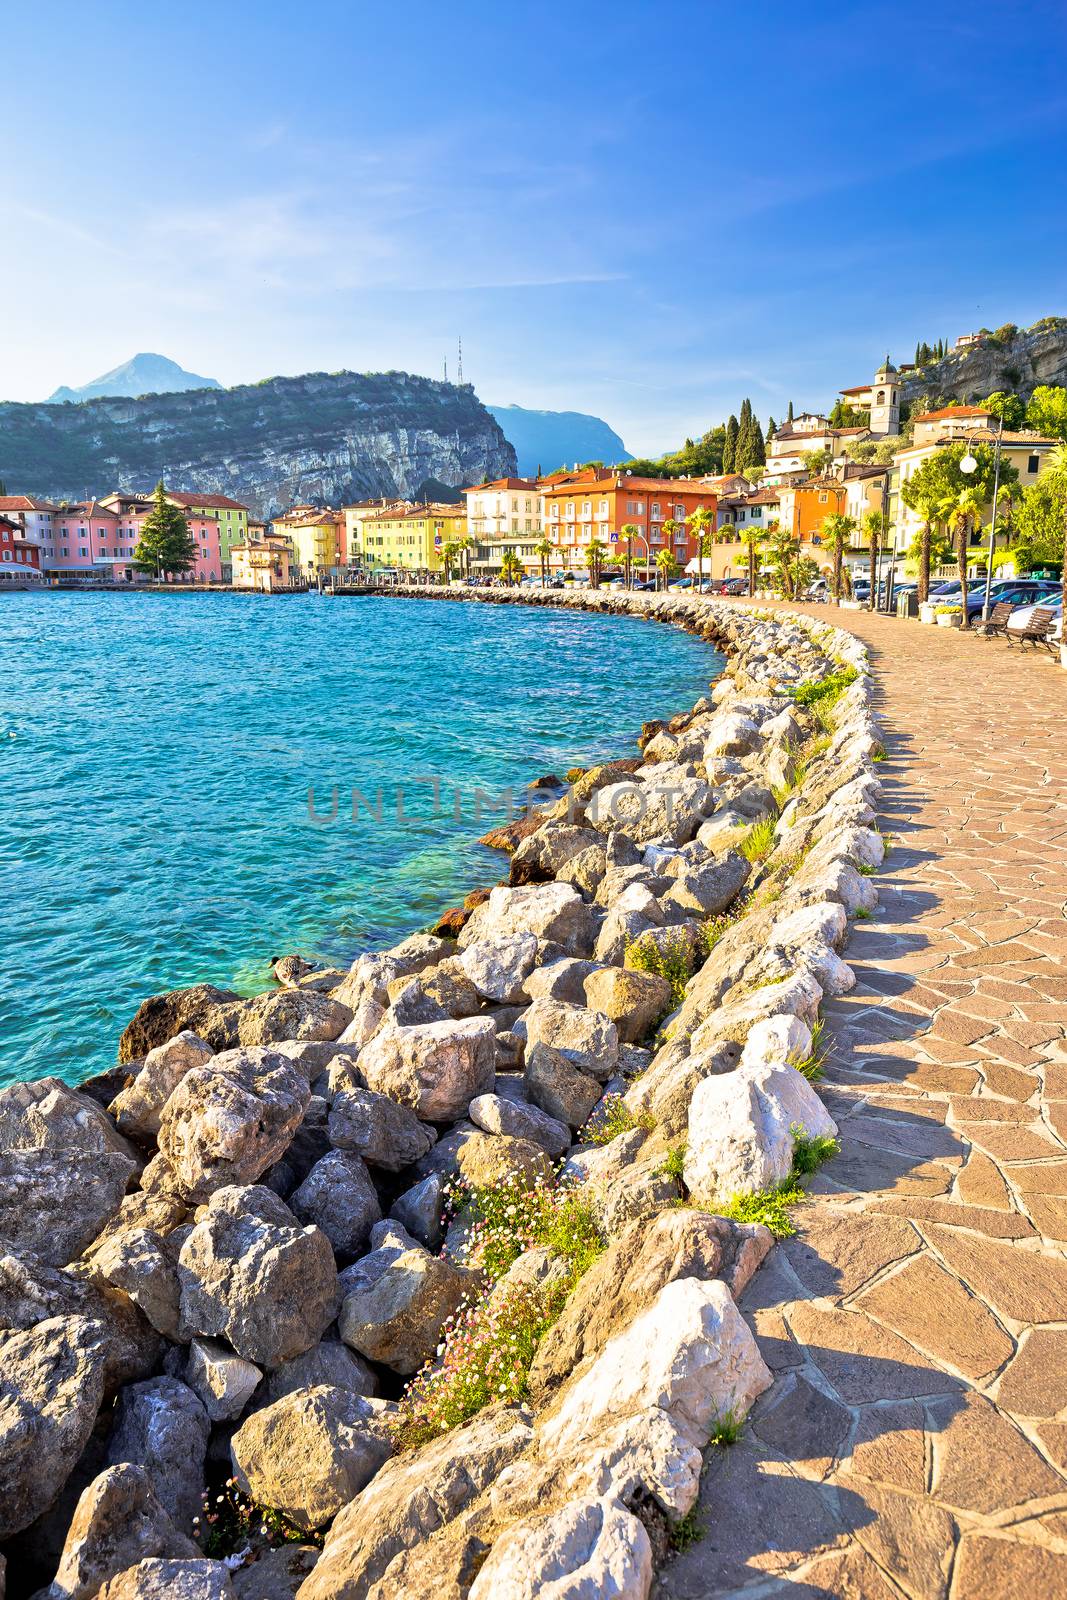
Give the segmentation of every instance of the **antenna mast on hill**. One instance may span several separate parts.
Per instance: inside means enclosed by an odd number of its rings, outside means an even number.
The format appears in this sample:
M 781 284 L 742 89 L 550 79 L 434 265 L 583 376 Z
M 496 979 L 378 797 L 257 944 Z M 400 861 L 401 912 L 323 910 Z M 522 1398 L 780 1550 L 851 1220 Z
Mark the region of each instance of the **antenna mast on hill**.
M 445 357 L 444 364 L 444 381 L 447 385 L 448 381 L 447 360 Z
M 459 385 L 463 384 L 462 348 L 462 340 L 459 336 L 458 345 L 458 367 L 457 382 Z

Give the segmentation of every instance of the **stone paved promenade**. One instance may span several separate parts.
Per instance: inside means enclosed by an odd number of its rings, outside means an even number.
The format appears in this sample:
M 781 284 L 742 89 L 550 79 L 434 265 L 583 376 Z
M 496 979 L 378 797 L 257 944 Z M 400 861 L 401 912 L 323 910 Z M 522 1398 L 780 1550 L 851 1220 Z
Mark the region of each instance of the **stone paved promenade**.
M 1067 1593 L 1067 675 L 1048 657 L 944 630 L 825 608 L 813 611 L 848 626 L 871 646 L 888 753 L 882 829 L 892 839 L 874 920 L 856 925 L 847 953 L 859 980 L 853 993 L 826 1008 L 832 1044 L 825 1095 L 841 1130 L 842 1153 L 821 1172 L 814 1201 L 798 1213 L 799 1234 L 775 1252 L 742 1302 L 779 1381 L 754 1409 L 740 1444 L 716 1453 L 706 1473 L 698 1514 L 707 1532 L 660 1575 L 661 1600 L 847 1597 L 851 1600 L 1056 1600 Z

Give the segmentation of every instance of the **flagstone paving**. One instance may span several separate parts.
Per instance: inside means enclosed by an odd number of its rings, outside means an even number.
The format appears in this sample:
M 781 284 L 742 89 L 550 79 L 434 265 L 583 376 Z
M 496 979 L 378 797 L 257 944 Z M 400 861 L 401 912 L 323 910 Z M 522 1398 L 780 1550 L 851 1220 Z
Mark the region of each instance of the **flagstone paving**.
M 799 1233 L 776 1250 L 740 1303 L 778 1380 L 753 1410 L 740 1443 L 711 1454 L 696 1515 L 704 1533 L 661 1571 L 660 1600 L 785 1596 L 792 1600 L 1056 1600 L 1067 1595 L 1067 676 L 1049 656 L 895 619 L 813 608 L 851 629 L 870 646 L 888 755 L 880 825 L 891 844 L 874 919 L 854 925 L 847 953 L 857 987 L 825 1008 L 832 1048 L 823 1090 L 840 1128 L 841 1154 L 819 1172 L 812 1201 L 795 1214 Z

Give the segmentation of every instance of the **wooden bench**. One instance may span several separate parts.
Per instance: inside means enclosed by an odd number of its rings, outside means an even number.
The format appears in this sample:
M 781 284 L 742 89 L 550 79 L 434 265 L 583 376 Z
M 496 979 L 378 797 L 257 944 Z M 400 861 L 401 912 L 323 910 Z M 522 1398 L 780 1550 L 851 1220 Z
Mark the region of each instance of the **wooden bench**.
M 979 623 L 978 631 L 982 636 L 989 637 L 1001 634 L 1006 634 L 1008 620 L 1016 608 L 1013 602 L 1005 601 L 996 603 L 988 619 Z
M 1053 611 L 1046 607 L 1036 607 L 1025 627 L 1020 630 L 1005 630 L 1005 635 L 1010 645 L 1017 642 L 1021 645 L 1030 642 L 1036 646 L 1043 645 L 1054 653 L 1057 648 L 1050 637 L 1057 620 Z

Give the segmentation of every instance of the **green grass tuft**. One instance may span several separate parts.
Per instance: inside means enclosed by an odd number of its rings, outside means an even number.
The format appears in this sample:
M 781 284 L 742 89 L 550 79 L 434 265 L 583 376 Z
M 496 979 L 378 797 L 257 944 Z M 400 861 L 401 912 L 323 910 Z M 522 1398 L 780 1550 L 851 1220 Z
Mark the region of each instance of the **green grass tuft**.
M 600 1146 L 606 1145 L 618 1137 L 636 1128 L 652 1131 L 656 1125 L 656 1118 L 649 1112 L 635 1114 L 620 1094 L 606 1095 L 579 1134 L 581 1140 Z
M 800 1180 L 809 1175 L 839 1150 L 838 1141 L 830 1136 L 809 1137 L 799 1124 L 794 1124 L 791 1130 L 794 1138 L 794 1155 L 792 1171 L 788 1177 L 769 1189 L 748 1194 L 735 1194 L 718 1212 L 723 1216 L 739 1222 L 763 1224 L 778 1239 L 790 1237 L 796 1231 L 790 1216 L 790 1208 L 805 1201 L 806 1194 Z
M 812 1043 L 810 1052 L 803 1060 L 796 1063 L 797 1069 L 811 1082 L 816 1082 L 823 1076 L 826 1060 L 829 1053 L 824 1020 L 820 1017 L 816 1022 L 811 1034 Z
M 714 1430 L 711 1435 L 710 1442 L 723 1448 L 727 1448 L 737 1443 L 740 1439 L 744 1431 L 745 1419 L 737 1416 L 732 1409 L 728 1409 L 717 1419 Z
M 793 691 L 794 702 L 800 705 L 810 707 L 827 702 L 833 704 L 850 685 L 856 681 L 859 675 L 855 668 L 845 668 L 822 679 L 799 685 Z
M 762 862 L 771 854 L 774 847 L 775 837 L 776 817 L 769 816 L 754 824 L 748 831 L 739 845 L 740 852 L 753 866 Z
M 695 1507 L 670 1529 L 669 1540 L 672 1549 L 677 1552 L 683 1552 L 704 1538 L 707 1530 L 705 1524 L 700 1520 Z

